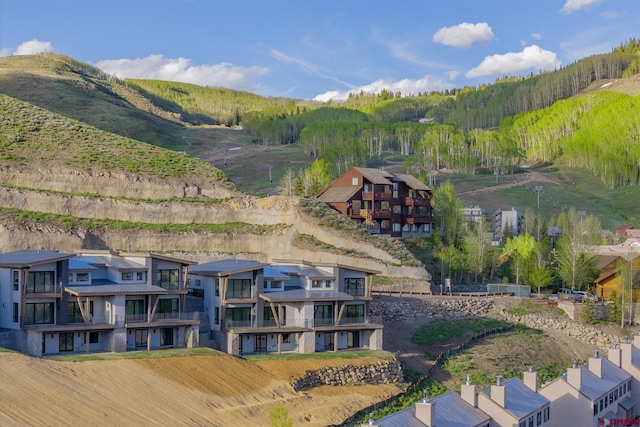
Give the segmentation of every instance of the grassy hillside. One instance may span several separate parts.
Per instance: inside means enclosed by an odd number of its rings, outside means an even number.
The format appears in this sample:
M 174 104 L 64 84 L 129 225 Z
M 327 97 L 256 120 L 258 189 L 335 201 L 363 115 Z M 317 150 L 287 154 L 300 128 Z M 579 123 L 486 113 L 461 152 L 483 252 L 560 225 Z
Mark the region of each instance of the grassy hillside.
M 70 119 L 5 95 L 0 95 L 0 110 L 4 111 L 0 118 L 0 145 L 2 149 L 0 165 L 4 167 L 12 167 L 22 170 L 53 169 L 57 168 L 130 173 L 144 176 L 171 177 L 183 178 L 196 176 L 212 180 L 226 181 L 224 173 L 207 163 L 183 153 L 178 153 L 103 131 L 78 121 Z

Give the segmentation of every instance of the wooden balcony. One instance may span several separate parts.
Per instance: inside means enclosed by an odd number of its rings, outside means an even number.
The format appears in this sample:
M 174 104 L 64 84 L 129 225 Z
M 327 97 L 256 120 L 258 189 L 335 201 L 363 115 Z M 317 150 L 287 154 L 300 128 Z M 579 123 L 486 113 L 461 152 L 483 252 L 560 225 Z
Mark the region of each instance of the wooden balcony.
M 430 203 L 429 199 L 424 198 L 420 197 L 416 198 L 409 197 L 405 197 L 404 200 L 404 205 L 407 206 L 413 207 L 414 206 L 428 206 L 431 204 Z
M 373 219 L 384 218 L 390 218 L 391 216 L 391 210 L 389 209 L 375 209 L 373 212 Z
M 363 190 L 362 195 L 362 200 L 391 200 L 392 193 L 390 192 L 364 192 Z

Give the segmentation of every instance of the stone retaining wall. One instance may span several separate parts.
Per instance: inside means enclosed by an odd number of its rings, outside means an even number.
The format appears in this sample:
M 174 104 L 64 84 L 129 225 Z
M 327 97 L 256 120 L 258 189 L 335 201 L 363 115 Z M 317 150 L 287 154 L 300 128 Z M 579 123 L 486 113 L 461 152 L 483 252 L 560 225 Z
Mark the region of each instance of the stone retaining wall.
M 371 365 L 347 365 L 336 367 L 326 367 L 319 370 L 311 371 L 307 371 L 306 375 L 292 384 L 295 391 L 322 385 L 331 385 L 335 386 L 350 385 L 378 384 L 399 383 L 404 381 L 402 370 L 400 363 L 396 359 L 387 361 L 381 361 Z

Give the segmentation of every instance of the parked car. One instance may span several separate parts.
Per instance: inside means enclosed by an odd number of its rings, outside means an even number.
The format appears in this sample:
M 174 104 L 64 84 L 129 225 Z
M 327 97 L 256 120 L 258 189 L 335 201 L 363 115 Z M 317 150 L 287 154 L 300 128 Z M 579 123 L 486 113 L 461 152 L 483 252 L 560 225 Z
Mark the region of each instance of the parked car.
M 586 300 L 589 299 L 593 301 L 593 302 L 597 302 L 599 300 L 598 299 L 593 293 L 589 293 L 585 291 L 573 291 L 573 294 L 576 295 L 580 295 L 582 300 Z

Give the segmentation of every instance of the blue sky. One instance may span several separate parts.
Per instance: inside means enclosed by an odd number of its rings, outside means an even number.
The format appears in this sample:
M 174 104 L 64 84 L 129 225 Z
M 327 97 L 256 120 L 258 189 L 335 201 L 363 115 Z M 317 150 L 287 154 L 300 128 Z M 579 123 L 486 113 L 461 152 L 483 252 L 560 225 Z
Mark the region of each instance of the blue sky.
M 632 38 L 640 38 L 640 0 L 541 0 L 537 1 L 491 0 L 461 0 L 439 1 L 415 0 L 378 1 L 344 0 L 249 1 L 183 0 L 0 0 L 0 56 L 52 51 L 92 64 L 115 76 L 180 81 L 207 86 L 219 86 L 248 91 L 266 96 L 282 96 L 300 99 L 343 100 L 350 91 L 378 92 L 383 88 L 408 94 L 492 82 L 497 78 L 555 69 L 593 54 L 610 52 L 613 47 Z

